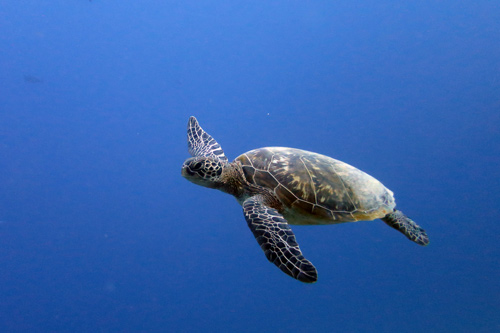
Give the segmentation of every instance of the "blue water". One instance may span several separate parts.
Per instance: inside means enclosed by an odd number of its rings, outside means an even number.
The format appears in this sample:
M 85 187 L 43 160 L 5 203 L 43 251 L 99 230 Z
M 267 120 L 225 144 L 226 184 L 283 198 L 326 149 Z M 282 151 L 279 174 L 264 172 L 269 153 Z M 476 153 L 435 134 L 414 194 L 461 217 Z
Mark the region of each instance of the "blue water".
M 500 6 L 498 1 L 324 1 L 183 1 L 25 0 L 0 3 L 0 331 L 7 332 L 407 332 L 500 332 Z M 239 205 L 229 195 L 191 184 L 180 176 L 180 167 L 187 157 L 186 126 L 190 115 L 195 115 L 204 129 L 218 140 L 230 160 L 246 151 L 263 146 L 287 146 L 318 152 L 347 162 L 376 177 L 395 193 L 398 207 L 426 229 L 432 242 L 426 247 L 417 246 L 379 220 L 328 226 L 293 226 L 304 255 L 314 263 L 319 273 L 318 283 L 307 285 L 290 278 L 268 262 L 247 226 Z

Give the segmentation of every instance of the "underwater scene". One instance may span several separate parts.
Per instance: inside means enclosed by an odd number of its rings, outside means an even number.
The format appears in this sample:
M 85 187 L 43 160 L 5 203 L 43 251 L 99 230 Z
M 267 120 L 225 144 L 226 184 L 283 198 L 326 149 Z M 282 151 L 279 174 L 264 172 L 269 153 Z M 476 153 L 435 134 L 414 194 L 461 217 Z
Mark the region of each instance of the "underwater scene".
M 0 3 L 0 332 L 500 332 L 500 3 L 496 1 L 322 1 L 253 1 L 21 0 Z

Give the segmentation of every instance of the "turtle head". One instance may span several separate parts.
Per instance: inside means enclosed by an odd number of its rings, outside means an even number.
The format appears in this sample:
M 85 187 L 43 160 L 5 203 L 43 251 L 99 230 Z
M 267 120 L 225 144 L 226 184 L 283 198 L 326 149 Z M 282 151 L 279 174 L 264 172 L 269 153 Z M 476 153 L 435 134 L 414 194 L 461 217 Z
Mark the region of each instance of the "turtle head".
M 222 186 L 221 176 L 223 171 L 224 165 L 221 161 L 215 158 L 202 156 L 195 156 L 187 159 L 184 163 L 182 167 L 181 173 L 183 177 L 192 182 L 198 185 L 210 188 L 218 188 Z

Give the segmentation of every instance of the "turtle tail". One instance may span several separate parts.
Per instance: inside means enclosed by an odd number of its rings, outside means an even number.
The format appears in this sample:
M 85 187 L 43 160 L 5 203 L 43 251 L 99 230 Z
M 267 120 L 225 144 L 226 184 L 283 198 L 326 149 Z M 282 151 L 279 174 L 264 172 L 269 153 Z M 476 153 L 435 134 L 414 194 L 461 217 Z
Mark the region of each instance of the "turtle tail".
M 400 211 L 395 209 L 393 212 L 388 214 L 380 220 L 384 221 L 388 225 L 402 233 L 409 239 L 417 244 L 425 246 L 429 244 L 429 239 L 424 229 L 422 228 Z

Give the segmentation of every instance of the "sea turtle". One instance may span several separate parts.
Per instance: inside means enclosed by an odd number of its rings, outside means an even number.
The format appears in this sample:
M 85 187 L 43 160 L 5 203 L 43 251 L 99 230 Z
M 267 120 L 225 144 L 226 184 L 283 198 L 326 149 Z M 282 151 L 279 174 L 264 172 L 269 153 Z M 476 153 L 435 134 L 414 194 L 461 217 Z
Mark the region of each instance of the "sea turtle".
M 317 272 L 313 264 L 303 256 L 289 224 L 307 225 L 330 224 L 380 219 L 418 244 L 426 246 L 429 242 L 428 237 L 424 230 L 400 211 L 395 209 L 393 193 L 373 177 L 345 163 L 323 155 L 298 149 L 278 147 L 269 147 L 252 150 L 241 155 L 230 163 L 219 144 L 201 128 L 194 116 L 189 118 L 187 134 L 189 152 L 193 157 L 187 159 L 182 166 L 182 176 L 195 184 L 220 190 L 233 195 L 242 206 L 246 221 L 269 261 L 273 263 L 285 273 L 302 282 L 311 283 L 317 281 Z

